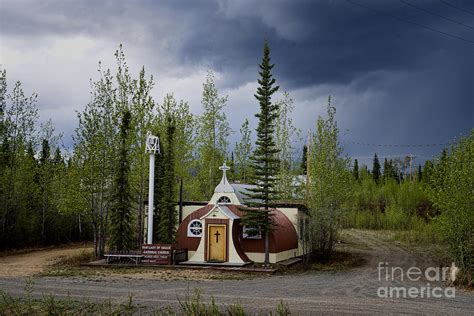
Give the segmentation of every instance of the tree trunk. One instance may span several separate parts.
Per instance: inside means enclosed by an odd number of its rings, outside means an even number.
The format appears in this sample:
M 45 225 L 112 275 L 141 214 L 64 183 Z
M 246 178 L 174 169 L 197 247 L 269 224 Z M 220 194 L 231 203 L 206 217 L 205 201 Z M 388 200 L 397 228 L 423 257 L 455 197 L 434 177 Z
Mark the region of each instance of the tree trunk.
M 41 231 L 41 235 L 43 243 L 47 242 L 46 241 L 45 230 L 46 219 L 47 205 L 47 193 L 46 189 L 43 189 L 42 209 L 42 216 Z
M 79 239 L 81 242 L 82 238 L 82 229 L 81 214 L 78 214 L 78 225 Z
M 265 231 L 265 259 L 264 263 L 266 267 L 269 266 L 270 262 L 269 257 L 269 233 L 268 229 L 266 230 Z

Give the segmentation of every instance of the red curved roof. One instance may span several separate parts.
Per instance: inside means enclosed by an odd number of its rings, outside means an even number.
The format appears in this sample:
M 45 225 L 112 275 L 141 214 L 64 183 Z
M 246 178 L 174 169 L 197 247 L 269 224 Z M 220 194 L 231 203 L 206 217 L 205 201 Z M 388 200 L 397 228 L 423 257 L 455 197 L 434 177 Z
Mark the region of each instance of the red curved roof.
M 274 221 L 276 225 L 273 230 L 269 235 L 269 246 L 271 253 L 278 253 L 284 251 L 298 248 L 298 235 L 293 225 L 286 215 L 277 209 L 272 212 Z M 199 219 L 211 210 L 215 205 L 206 205 L 206 206 L 195 211 L 185 218 L 179 226 L 177 243 L 179 248 L 195 251 L 198 247 L 201 238 L 191 237 L 187 237 L 187 228 L 190 221 L 194 219 Z M 242 228 L 240 225 L 236 225 L 238 232 L 238 240 L 236 240 L 234 233 L 234 241 L 236 248 L 241 248 L 245 252 L 255 252 L 264 253 L 264 238 L 258 239 L 246 239 L 242 238 Z M 235 205 L 226 205 L 234 214 L 240 217 L 245 216 L 245 208 Z M 240 224 L 240 220 L 236 220 L 235 222 Z

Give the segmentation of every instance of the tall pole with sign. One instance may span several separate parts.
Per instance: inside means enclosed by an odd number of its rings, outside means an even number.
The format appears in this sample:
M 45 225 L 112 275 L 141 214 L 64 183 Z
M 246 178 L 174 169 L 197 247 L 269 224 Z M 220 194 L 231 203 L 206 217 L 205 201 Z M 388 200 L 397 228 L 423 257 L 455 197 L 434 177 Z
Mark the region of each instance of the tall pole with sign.
M 147 135 L 146 148 L 146 152 L 150 154 L 149 165 L 149 187 L 148 204 L 147 239 L 147 244 L 153 244 L 153 221 L 154 199 L 154 181 L 155 153 L 159 153 L 159 141 L 158 137 L 151 134 L 149 131 Z

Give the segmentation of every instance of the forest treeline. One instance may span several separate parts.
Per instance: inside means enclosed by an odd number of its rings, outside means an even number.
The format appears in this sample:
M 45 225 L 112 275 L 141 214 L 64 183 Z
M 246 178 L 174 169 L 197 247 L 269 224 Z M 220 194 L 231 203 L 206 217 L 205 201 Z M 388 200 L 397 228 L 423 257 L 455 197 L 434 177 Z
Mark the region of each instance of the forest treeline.
M 226 115 L 227 97 L 219 94 L 213 73 L 208 73 L 202 86 L 202 115 L 193 115 L 187 101 L 177 100 L 171 92 L 159 101 L 151 96 L 156 81 L 142 68 L 136 76 L 129 69 L 121 45 L 115 53 L 116 65 L 112 71 L 99 63 L 97 79 L 91 79 L 90 101 L 78 113 L 72 148 L 65 148 L 51 121 L 39 125 L 37 94 L 27 95 L 19 81 L 8 89 L 6 70 L 0 71 L 0 139 L 0 250 L 62 243 L 81 240 L 94 240 L 96 256 L 103 256 L 107 245 L 118 248 L 137 248 L 144 243 L 145 210 L 148 191 L 148 156 L 145 152 L 146 135 L 150 131 L 160 139 L 155 168 L 156 174 L 154 232 L 156 242 L 171 243 L 175 239 L 177 219 L 176 207 L 180 192 L 184 200 L 208 200 L 221 176 L 218 168 L 225 160 L 231 168 L 228 175 L 231 181 L 251 182 L 270 169 L 272 174 L 266 177 L 275 195 L 257 207 L 268 209 L 275 200 L 302 200 L 308 207 L 308 216 L 305 221 L 305 245 L 316 258 L 331 255 L 340 228 L 388 229 L 410 231 L 414 240 L 444 243 L 454 259 L 464 271 L 471 271 L 473 260 L 474 194 L 473 167 L 474 131 L 422 166 L 408 168 L 408 160 L 389 160 L 375 155 L 372 167 L 363 166 L 347 157 L 339 141 L 339 132 L 335 118 L 336 109 L 329 98 L 326 118 L 319 117 L 301 156 L 296 154 L 295 144 L 301 142 L 301 132 L 292 122 L 293 101 L 287 92 L 279 93 L 280 98 L 270 102 L 272 94 L 278 90 L 270 71 L 274 67 L 264 55 L 256 97 L 260 103 L 259 124 L 256 131 L 257 142 L 253 143 L 254 135 L 246 118 L 237 132 L 231 129 Z M 265 230 L 271 230 L 270 217 L 255 212 L 255 222 Z M 228 143 L 231 133 L 240 133 L 239 141 L 235 144 Z M 253 195 L 270 196 L 258 188 Z M 267 146 L 264 139 L 271 139 L 271 146 Z
M 231 168 L 228 176 L 234 181 L 248 182 L 252 175 L 250 160 L 254 147 L 248 119 L 243 122 L 239 131 L 231 130 L 226 114 L 227 96 L 220 95 L 216 87 L 214 74 L 209 71 L 202 86 L 202 115 L 193 115 L 187 101 L 177 100 L 171 92 L 161 100 L 152 99 L 151 92 L 155 85 L 154 77 L 147 75 L 144 66 L 135 77 L 130 71 L 121 45 L 115 53 L 116 65 L 114 69 L 107 69 L 99 62 L 97 79 L 91 79 L 90 101 L 77 114 L 78 124 L 74 131 L 72 148 L 65 148 L 51 121 L 41 125 L 38 113 L 38 94 L 27 95 L 20 82 L 16 82 L 13 88 L 7 89 L 7 70 L 1 70 L 1 118 L 0 249 L 9 249 L 93 239 L 97 257 L 104 254 L 107 238 L 114 229 L 128 230 L 133 237 L 129 246 L 137 249 L 144 241 L 144 220 L 148 189 L 148 156 L 145 152 L 146 135 L 150 131 L 160 138 L 160 151 L 155 160 L 156 168 L 154 235 L 156 240 L 170 243 L 175 239 L 176 207 L 180 191 L 184 200 L 204 201 L 209 199 L 221 176 L 218 168 L 225 160 Z M 275 132 L 276 146 L 281 149 L 278 168 L 285 198 L 291 198 L 293 189 L 292 176 L 299 171 L 291 163 L 297 160 L 293 144 L 299 135 L 290 118 L 294 103 L 288 93 L 283 93 L 278 103 L 278 127 Z M 235 144 L 228 144 L 231 133 L 240 133 L 239 141 Z M 114 228 L 114 218 L 121 223 L 126 217 L 128 225 Z M 127 183 L 123 188 L 116 185 L 125 179 Z M 124 127 L 125 112 L 130 117 Z M 132 209 L 131 213 L 123 210 Z
M 351 165 L 351 159 L 343 154 L 343 149 L 338 140 L 339 131 L 335 117 L 336 109 L 328 99 L 327 118 L 318 118 L 315 133 L 311 135 L 310 147 L 302 151 L 307 154 L 302 160 L 306 163 L 307 181 L 306 200 L 309 216 L 304 241 L 311 250 L 310 255 L 325 259 L 330 256 L 337 238 L 338 231 L 342 228 L 379 229 L 395 231 L 398 239 L 420 245 L 435 244 L 439 246 L 441 253 L 436 254 L 444 260 L 451 260 L 442 264 L 449 264 L 454 261 L 461 270 L 458 282 L 473 285 L 474 260 L 474 128 L 468 135 L 461 138 L 452 144 L 451 148 L 442 150 L 439 156 L 425 162 L 423 166 L 413 167 L 411 155 L 402 160 L 384 159 L 383 166 L 375 153 L 371 169 L 364 165 L 360 166 L 356 158 Z

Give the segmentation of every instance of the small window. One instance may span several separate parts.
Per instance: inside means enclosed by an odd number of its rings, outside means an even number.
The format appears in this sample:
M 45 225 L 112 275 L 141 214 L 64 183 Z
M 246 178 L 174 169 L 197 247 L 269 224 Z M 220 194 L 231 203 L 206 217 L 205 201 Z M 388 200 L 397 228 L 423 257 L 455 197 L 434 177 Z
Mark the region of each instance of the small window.
M 190 237 L 201 237 L 202 235 L 202 223 L 199 219 L 195 219 L 190 222 L 188 226 L 188 231 L 187 236 Z
M 230 204 L 231 202 L 230 198 L 226 196 L 222 196 L 218 199 L 217 203 L 220 204 Z
M 250 239 L 261 239 L 261 232 L 258 228 L 254 227 L 243 226 L 243 238 Z

